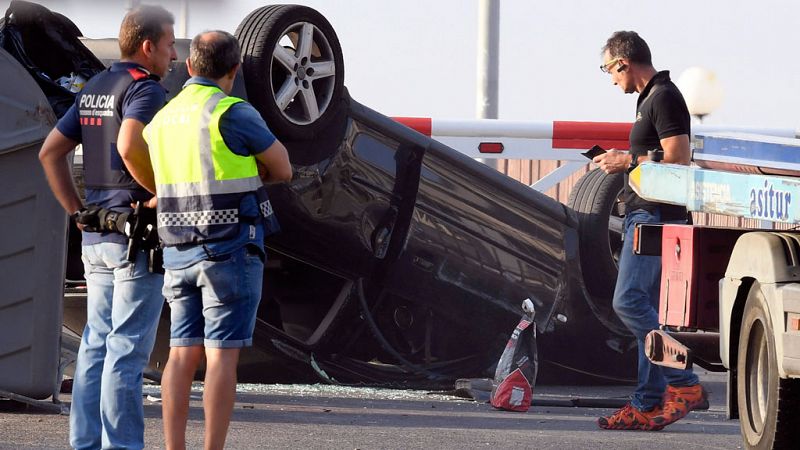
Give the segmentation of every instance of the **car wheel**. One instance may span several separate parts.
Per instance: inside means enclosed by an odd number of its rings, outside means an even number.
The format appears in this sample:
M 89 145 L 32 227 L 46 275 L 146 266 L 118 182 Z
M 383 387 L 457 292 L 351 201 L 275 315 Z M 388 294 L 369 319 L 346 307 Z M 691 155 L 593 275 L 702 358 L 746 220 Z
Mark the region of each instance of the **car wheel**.
M 248 99 L 261 114 L 271 129 L 278 137 L 286 139 L 311 139 L 328 124 L 336 114 L 343 92 L 344 72 L 342 51 L 337 37 L 328 21 L 318 12 L 308 7 L 296 5 L 274 5 L 260 8 L 250 13 L 237 28 L 235 34 L 242 47 L 243 59 L 242 67 Z
M 618 271 L 618 263 L 621 250 L 624 216 L 621 210 L 621 196 L 623 188 L 623 177 L 622 173 L 610 175 L 596 168 L 582 176 L 574 186 L 568 200 L 568 206 L 577 212 L 579 224 L 579 244 L 581 258 L 580 262 L 585 285 L 591 295 L 596 298 L 610 299 L 613 295 Z
M 800 417 L 797 413 L 800 402 L 800 379 L 780 379 L 778 371 L 773 326 L 766 308 L 766 301 L 758 283 L 753 283 L 746 301 L 739 338 L 737 366 L 737 393 L 741 431 L 746 449 L 772 449 L 795 448 L 796 442 L 800 435 Z

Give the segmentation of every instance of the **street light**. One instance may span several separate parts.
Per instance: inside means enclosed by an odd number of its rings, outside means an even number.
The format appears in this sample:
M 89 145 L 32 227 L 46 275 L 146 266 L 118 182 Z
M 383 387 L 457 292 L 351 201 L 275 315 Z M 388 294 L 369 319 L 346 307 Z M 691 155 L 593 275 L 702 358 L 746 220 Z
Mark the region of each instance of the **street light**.
M 709 114 L 719 106 L 723 98 L 723 90 L 714 72 L 710 70 L 700 67 L 690 67 L 683 72 L 676 81 L 676 84 L 683 95 L 688 107 L 690 114 L 696 117 L 701 123 L 705 116 Z

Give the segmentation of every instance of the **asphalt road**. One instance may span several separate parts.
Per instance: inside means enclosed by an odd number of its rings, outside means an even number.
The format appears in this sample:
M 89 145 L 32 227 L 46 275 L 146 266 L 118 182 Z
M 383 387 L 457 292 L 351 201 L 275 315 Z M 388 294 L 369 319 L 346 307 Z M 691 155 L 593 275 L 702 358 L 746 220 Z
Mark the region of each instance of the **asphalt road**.
M 595 422 L 598 415 L 610 413 L 613 409 L 574 407 L 534 406 L 526 413 L 496 411 L 488 405 L 451 396 L 425 392 L 312 385 L 240 385 L 226 448 L 237 449 L 278 448 L 329 449 L 464 448 L 601 449 L 733 449 L 742 447 L 738 421 L 726 421 L 724 407 L 725 384 L 719 374 L 703 374 L 701 378 L 711 392 L 711 408 L 707 411 L 693 412 L 686 418 L 661 431 L 654 432 L 609 431 L 599 429 Z M 59 449 L 68 447 L 68 417 L 27 408 L 21 411 L 0 411 L 0 449 Z M 575 398 L 610 398 L 619 402 L 632 387 L 542 386 L 535 388 L 534 395 L 536 401 L 550 404 Z M 145 399 L 146 429 L 146 447 L 164 448 L 158 386 L 147 386 Z M 187 448 L 202 448 L 202 388 L 199 384 L 193 390 Z

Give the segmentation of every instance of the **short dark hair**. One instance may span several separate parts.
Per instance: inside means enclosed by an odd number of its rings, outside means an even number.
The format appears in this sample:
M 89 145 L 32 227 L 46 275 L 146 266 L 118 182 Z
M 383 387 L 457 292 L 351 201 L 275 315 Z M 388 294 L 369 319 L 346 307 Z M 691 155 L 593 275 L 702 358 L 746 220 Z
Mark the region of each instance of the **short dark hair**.
M 174 16 L 161 6 L 153 5 L 140 5 L 127 13 L 122 22 L 119 35 L 119 45 L 122 58 L 129 58 L 134 56 L 144 41 L 148 40 L 157 43 L 164 34 L 163 25 L 174 25 Z
M 610 37 L 602 49 L 603 54 L 607 51 L 612 58 L 623 58 L 627 59 L 632 63 L 652 65 L 651 52 L 646 42 L 635 31 L 616 31 Z
M 241 52 L 238 40 L 228 32 L 216 30 L 200 33 L 192 39 L 190 47 L 190 63 L 196 75 L 212 79 L 219 79 L 231 71 L 235 66 L 241 62 Z

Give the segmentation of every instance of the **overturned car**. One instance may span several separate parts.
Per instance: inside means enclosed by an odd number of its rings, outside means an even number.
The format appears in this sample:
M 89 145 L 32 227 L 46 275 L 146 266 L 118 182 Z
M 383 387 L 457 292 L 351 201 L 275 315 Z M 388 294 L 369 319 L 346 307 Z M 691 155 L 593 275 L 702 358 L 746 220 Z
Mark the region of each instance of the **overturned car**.
M 576 187 L 571 202 L 578 212 L 439 143 L 351 99 L 345 87 L 342 51 L 331 24 L 315 10 L 299 5 L 271 5 L 252 11 L 235 30 L 245 56 L 233 94 L 250 100 L 289 151 L 294 173 L 292 182 L 268 188 L 283 231 L 267 239 L 268 255 L 253 347 L 242 354 L 239 380 L 265 382 L 326 382 L 425 387 L 451 385 L 454 378 L 490 376 L 521 312 L 520 303 L 528 297 L 535 304 L 541 381 L 577 382 L 626 381 L 635 379 L 635 342 L 611 311 L 610 300 L 615 274 L 614 253 L 619 247 L 619 215 L 615 212 L 622 179 L 591 171 Z M 20 62 L 39 83 L 58 115 L 60 99 L 72 97 L 68 88 L 49 86 L 40 74 L 51 80 L 90 69 L 96 71 L 119 58 L 116 39 L 84 39 L 69 20 L 35 5 L 14 1 L 4 27 L 15 26 L 27 60 Z M 80 235 L 72 226 L 66 275 L 71 294 L 81 293 Z M 79 294 L 65 298 L 64 327 L 79 336 L 85 320 L 85 304 Z M 174 96 L 188 76 L 185 66 L 189 40 L 178 40 L 178 61 L 163 82 Z M 151 363 L 153 377 L 167 359 L 168 311 L 163 317 Z M 70 36 L 53 35 L 52 21 L 82 45 L 72 49 Z M 31 28 L 49 23 L 51 32 L 35 33 Z

